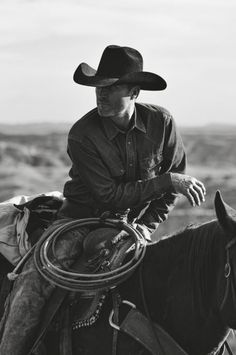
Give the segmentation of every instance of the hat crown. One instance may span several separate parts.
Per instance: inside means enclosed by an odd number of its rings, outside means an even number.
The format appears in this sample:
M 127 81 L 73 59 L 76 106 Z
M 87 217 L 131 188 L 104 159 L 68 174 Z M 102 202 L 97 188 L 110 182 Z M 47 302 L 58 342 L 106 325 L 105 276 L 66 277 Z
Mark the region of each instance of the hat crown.
M 158 75 L 147 71 L 143 71 L 143 59 L 141 54 L 136 49 L 128 47 L 123 47 L 115 45 L 108 45 L 103 52 L 97 71 L 84 62 L 79 65 L 74 73 L 73 78 L 76 83 L 83 85 L 95 87 L 106 87 L 106 86 L 127 84 L 139 86 L 141 90 L 164 90 L 167 85 L 164 79 Z
M 102 55 L 96 74 L 96 76 L 112 78 L 119 78 L 127 74 L 137 72 L 141 72 L 143 69 L 143 59 L 140 53 L 136 50 L 132 48 L 128 47 L 124 47 L 113 45 L 109 45 L 111 46 L 106 47 Z

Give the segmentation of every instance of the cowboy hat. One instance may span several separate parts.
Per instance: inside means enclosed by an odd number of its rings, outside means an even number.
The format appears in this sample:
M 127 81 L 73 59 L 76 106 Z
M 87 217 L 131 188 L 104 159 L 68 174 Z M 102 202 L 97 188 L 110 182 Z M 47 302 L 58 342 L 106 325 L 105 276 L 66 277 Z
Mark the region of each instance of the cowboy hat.
M 143 71 L 143 59 L 141 54 L 135 49 L 128 47 L 123 47 L 115 45 L 111 45 L 106 47 L 103 53 L 97 70 L 94 69 L 86 63 L 81 63 L 75 71 L 73 78 L 76 83 L 88 86 L 97 87 L 103 87 L 113 85 L 130 84 L 139 85 L 142 90 L 164 90 L 167 85 L 164 79 L 158 75 L 150 72 Z

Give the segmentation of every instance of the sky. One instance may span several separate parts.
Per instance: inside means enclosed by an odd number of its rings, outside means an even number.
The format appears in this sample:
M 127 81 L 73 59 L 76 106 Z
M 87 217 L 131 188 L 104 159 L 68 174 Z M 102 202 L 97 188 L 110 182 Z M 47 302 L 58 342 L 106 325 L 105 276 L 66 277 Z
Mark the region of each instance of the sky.
M 189 125 L 194 126 L 214 124 L 235 124 L 236 62 L 236 2 L 231 0 L 66 0 L 0 0 L 0 123 L 7 123 L 74 122 L 95 106 L 95 88 L 82 86 L 74 83 L 72 79 L 74 70 L 83 61 L 96 69 L 104 48 L 110 44 L 134 47 L 142 53 L 144 60 L 144 70 L 154 72 L 164 77 L 168 85 L 166 91 L 141 91 L 138 101 L 163 106 L 170 111 L 179 125 Z

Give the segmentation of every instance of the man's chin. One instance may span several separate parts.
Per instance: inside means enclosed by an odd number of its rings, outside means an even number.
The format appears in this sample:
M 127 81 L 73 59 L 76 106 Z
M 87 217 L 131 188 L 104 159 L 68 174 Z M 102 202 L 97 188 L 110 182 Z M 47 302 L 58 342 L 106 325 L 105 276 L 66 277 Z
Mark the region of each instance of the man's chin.
M 112 114 L 110 110 L 108 110 L 97 107 L 98 112 L 99 116 L 104 117 L 110 117 Z

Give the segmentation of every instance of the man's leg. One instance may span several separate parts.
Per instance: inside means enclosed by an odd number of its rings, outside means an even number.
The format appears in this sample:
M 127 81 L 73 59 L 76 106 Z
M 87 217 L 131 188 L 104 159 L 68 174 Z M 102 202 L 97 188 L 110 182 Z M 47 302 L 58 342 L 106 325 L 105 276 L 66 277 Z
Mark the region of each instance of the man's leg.
M 33 258 L 32 256 L 25 265 L 21 274 L 20 274 L 15 282 L 10 298 L 10 305 L 8 315 L 6 321 L 1 323 L 1 327 L 4 327 L 2 339 L 0 345 L 0 355 L 25 355 L 33 345 L 37 335 L 37 328 L 39 324 L 45 304 L 49 299 L 55 287 L 47 282 L 36 269 Z M 76 231 L 74 230 L 68 232 L 61 236 L 56 248 L 56 255 L 62 264 L 68 266 L 73 263 L 80 254 L 84 237 L 88 234 L 89 230 L 86 226 Z

